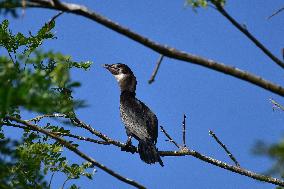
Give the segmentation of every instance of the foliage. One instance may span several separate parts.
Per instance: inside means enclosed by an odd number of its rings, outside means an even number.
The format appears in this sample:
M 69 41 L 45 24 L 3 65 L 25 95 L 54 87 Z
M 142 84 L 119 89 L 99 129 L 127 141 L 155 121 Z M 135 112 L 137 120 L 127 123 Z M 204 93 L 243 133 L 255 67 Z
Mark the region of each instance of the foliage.
M 13 34 L 9 27 L 9 20 L 4 20 L 0 25 L 0 50 L 8 54 L 0 56 L 0 126 L 0 189 L 13 188 L 28 188 L 44 189 L 49 187 L 44 179 L 46 174 L 50 173 L 63 172 L 66 176 L 66 181 L 84 176 L 91 179 L 93 174 L 85 171 L 92 166 L 90 163 L 76 164 L 69 163 L 66 157 L 62 154 L 63 150 L 62 145 L 52 140 L 47 136 L 25 129 L 23 136 L 23 142 L 13 146 L 9 145 L 4 135 L 3 126 L 10 123 L 4 117 L 8 115 L 21 118 L 21 110 L 26 110 L 43 113 L 63 113 L 72 116 L 76 108 L 83 106 L 83 101 L 73 99 L 72 92 L 75 88 L 80 86 L 79 82 L 72 81 L 70 77 L 70 69 L 75 68 L 81 69 L 85 71 L 90 67 L 91 62 L 74 62 L 71 57 L 51 51 L 45 52 L 37 49 L 47 40 L 56 39 L 52 31 L 55 26 L 55 19 L 50 19 L 35 35 L 30 32 L 28 37 L 21 33 Z M 54 133 L 69 133 L 69 130 L 65 130 L 64 128 L 47 124 L 44 129 Z M 9 157 L 5 159 L 1 160 L 2 154 Z M 78 188 L 75 184 L 70 188 Z
M 38 165 L 33 163 L 33 159 L 21 159 L 20 154 L 15 150 L 19 145 L 19 143 L 15 141 L 5 140 L 0 140 L 0 188 L 3 189 L 12 189 L 10 188 L 17 189 L 47 189 L 47 183 L 43 179 L 43 174 L 38 170 Z M 25 165 L 24 161 L 29 163 Z
M 0 88 L 0 111 L 2 115 L 15 113 L 15 110 L 19 107 L 39 112 L 50 113 L 56 112 L 65 113 L 72 112 L 75 107 L 83 106 L 82 101 L 74 101 L 70 93 L 74 87 L 80 86 L 79 82 L 72 82 L 70 78 L 69 72 L 71 68 L 77 68 L 88 69 L 92 63 L 88 62 L 78 62 L 72 61 L 70 56 L 65 56 L 60 53 L 54 53 L 51 51 L 44 53 L 42 51 L 36 50 L 45 40 L 55 38 L 51 31 L 55 24 L 54 19 L 47 23 L 38 31 L 36 35 L 25 36 L 21 33 L 14 35 L 12 33 L 8 28 L 9 24 L 8 20 L 4 20 L 0 26 L 0 46 L 6 50 L 9 56 L 9 58 L 5 56 L 0 56 L 0 82 L 3 87 Z M 68 93 L 65 91 L 71 91 Z
M 273 160 L 274 160 L 274 164 L 268 171 L 269 174 L 275 174 L 280 175 L 283 179 L 284 177 L 284 140 L 283 140 L 278 143 L 272 144 L 270 144 L 270 145 L 263 142 L 259 141 L 253 149 L 254 154 L 269 157 Z
M 34 166 L 38 170 L 40 170 L 40 167 L 43 166 L 43 174 L 45 175 L 50 172 L 52 173 L 61 172 L 65 174 L 67 178 L 66 180 L 77 179 L 83 176 L 88 177 L 86 178 L 92 179 L 92 173 L 86 172 L 86 169 L 91 168 L 92 164 L 88 162 L 82 163 L 81 165 L 75 164 L 69 164 L 67 158 L 63 156 L 62 151 L 63 153 L 63 146 L 57 142 L 53 143 L 49 137 L 40 134 L 36 132 L 31 132 L 30 130 L 26 130 L 24 134 L 24 141 L 17 149 L 18 154 L 21 159 L 21 164 L 26 166 L 26 172 L 32 172 Z M 67 130 L 66 131 L 63 127 L 59 128 L 58 126 L 52 126 L 48 123 L 44 128 L 49 131 L 53 133 L 68 133 L 71 131 Z
M 186 3 L 186 4 L 190 6 L 195 10 L 195 8 L 203 7 L 203 8 L 208 6 L 209 5 L 207 4 L 211 2 L 212 4 L 224 6 L 226 2 L 226 0 L 187 0 Z

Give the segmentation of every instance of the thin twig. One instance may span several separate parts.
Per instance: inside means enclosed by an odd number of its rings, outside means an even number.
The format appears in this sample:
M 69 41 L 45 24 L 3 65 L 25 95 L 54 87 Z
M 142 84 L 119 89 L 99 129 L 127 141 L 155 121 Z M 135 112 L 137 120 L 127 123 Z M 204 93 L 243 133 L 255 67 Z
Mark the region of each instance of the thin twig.
M 209 130 L 209 133 L 215 140 L 225 151 L 229 157 L 235 164 L 235 165 L 239 167 L 240 165 L 236 159 L 233 155 L 228 149 L 225 145 L 226 144 L 223 144 L 215 134 L 213 131 Z
M 284 10 L 284 6 L 274 12 L 273 13 L 273 14 L 266 18 L 268 20 L 272 18 L 274 16 L 278 14 L 282 11 Z
M 63 14 L 65 12 L 61 11 L 59 13 L 54 16 L 50 19 L 49 23 L 53 21 L 56 21 L 54 20 Z
M 273 55 L 271 51 L 270 51 L 255 37 L 244 27 L 240 24 L 231 16 L 230 15 L 223 7 L 218 1 L 210 1 L 213 2 L 217 9 L 219 13 L 220 13 L 226 18 L 240 31 L 246 36 L 260 49 L 273 61 L 282 68 L 284 68 L 284 62 L 279 59 L 274 55 Z M 215 2 L 217 3 L 214 3 Z
M 49 182 L 48 188 L 51 189 L 51 184 L 55 173 L 52 173 L 51 178 Z
M 57 118 L 61 117 L 65 118 L 68 116 L 64 114 L 54 113 L 56 114 L 48 114 L 40 115 L 34 118 L 27 120 L 24 121 L 29 122 L 35 121 L 33 122 L 39 122 L 41 119 L 46 118 Z
M 63 189 L 64 189 L 65 185 L 66 184 L 69 179 L 70 181 L 70 178 L 67 178 L 63 183 L 62 187 L 60 188 Z
M 120 25 L 114 22 L 109 19 L 102 16 L 90 10 L 84 6 L 76 4 L 61 2 L 60 6 L 53 5 L 55 4 L 49 0 L 27 0 L 27 7 L 33 7 L 37 8 L 39 7 L 51 9 L 58 10 L 83 16 L 105 26 L 106 27 L 127 37 L 167 57 L 199 65 L 220 72 L 224 73 L 248 82 L 267 90 L 284 97 L 284 89 L 283 87 L 266 80 L 258 76 L 252 74 L 246 71 L 241 70 L 232 66 L 228 66 L 216 61 L 208 59 L 185 52 L 179 50 L 166 45 L 160 44 L 136 33 L 127 28 Z M 19 4 L 14 7 L 20 7 L 21 5 Z
M 48 131 L 28 122 L 22 120 L 15 117 L 7 116 L 6 118 L 10 120 L 24 125 L 28 127 L 46 135 L 54 139 L 59 143 L 65 147 L 72 151 L 79 156 L 84 159 L 90 162 L 95 166 L 101 169 L 121 181 L 136 187 L 137 188 L 145 188 L 144 186 L 140 184 L 135 181 L 128 178 L 124 177 L 119 174 L 115 172 L 109 168 L 98 162 L 84 153 L 77 149 L 77 147 L 72 144 L 71 143 L 56 135 L 51 133 Z
M 163 59 L 164 55 L 162 54 L 161 54 L 156 64 L 156 66 L 149 80 L 148 81 L 149 84 L 153 83 L 157 74 L 158 71 L 161 63 Z
M 110 143 L 105 141 L 98 140 L 87 137 L 80 136 L 68 133 L 54 132 L 50 132 L 53 133 L 59 136 L 66 136 L 72 138 L 73 138 L 84 141 L 95 143 L 97 144 L 110 145 Z
M 282 110 L 283 112 L 284 110 L 284 106 L 283 106 L 271 98 L 269 99 L 270 101 L 273 105 L 273 111 L 275 107 Z
M 182 128 L 183 143 L 183 146 L 185 149 L 186 145 L 186 116 L 184 113 L 183 118 L 182 126 L 183 130 Z
M 180 148 L 180 147 L 171 137 L 165 130 L 162 125 L 161 127 L 160 125 L 161 130 L 169 140 L 168 141 L 172 143 L 178 148 Z
M 94 128 L 80 120 L 76 117 L 74 118 L 70 118 L 72 124 L 74 124 L 74 125 L 85 129 L 91 133 L 92 134 L 93 134 L 102 139 L 110 144 L 117 145 L 115 146 L 121 147 L 125 147 L 125 144 L 118 141 L 116 141 L 112 139 L 104 134 L 94 129 Z
M 69 133 L 55 132 L 49 131 L 49 132 L 58 136 L 64 136 L 68 137 L 73 138 L 84 141 L 95 143 L 97 144 L 110 145 L 110 143 L 105 141 L 98 140 L 87 137 L 80 136 Z M 26 130 L 28 130 L 37 131 L 25 126 L 12 123 L 4 122 L 3 124 L 7 126 L 15 127 L 16 128 L 20 128 Z
M 10 58 L 14 65 L 16 64 L 13 58 L 12 57 L 10 52 L 8 50 L 8 54 Z

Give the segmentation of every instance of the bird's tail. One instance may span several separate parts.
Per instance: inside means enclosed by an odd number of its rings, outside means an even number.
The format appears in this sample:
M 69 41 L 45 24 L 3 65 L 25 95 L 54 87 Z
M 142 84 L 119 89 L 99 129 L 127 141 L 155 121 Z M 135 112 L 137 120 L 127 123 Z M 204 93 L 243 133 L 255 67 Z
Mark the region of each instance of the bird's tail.
M 138 150 L 141 160 L 142 160 L 148 164 L 152 164 L 156 162 L 160 162 L 158 163 L 162 166 L 164 166 L 162 161 L 159 155 L 156 147 L 154 143 L 150 141 L 146 141 L 140 140 L 138 146 Z

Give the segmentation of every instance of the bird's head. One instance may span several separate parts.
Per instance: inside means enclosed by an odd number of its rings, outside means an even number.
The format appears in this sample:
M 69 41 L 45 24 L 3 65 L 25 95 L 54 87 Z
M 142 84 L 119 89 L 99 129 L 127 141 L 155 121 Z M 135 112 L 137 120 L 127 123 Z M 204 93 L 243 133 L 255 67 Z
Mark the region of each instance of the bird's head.
M 121 63 L 117 63 L 115 64 L 104 64 L 103 67 L 110 71 L 110 72 L 116 79 L 119 84 L 120 87 L 122 92 L 125 91 L 135 92 L 137 81 L 136 83 L 136 78 L 131 70 L 127 65 Z

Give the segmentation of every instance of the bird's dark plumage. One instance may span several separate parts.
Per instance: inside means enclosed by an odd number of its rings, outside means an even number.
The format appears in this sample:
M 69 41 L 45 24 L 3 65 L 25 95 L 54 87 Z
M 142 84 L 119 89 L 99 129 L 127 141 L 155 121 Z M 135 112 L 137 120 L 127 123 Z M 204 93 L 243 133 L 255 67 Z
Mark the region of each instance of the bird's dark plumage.
M 118 63 L 119 64 L 105 65 L 103 66 L 110 71 L 114 75 L 118 82 L 120 86 L 121 91 L 120 100 L 120 115 L 123 122 L 125 126 L 127 135 L 129 138 L 126 144 L 131 144 L 131 137 L 133 137 L 139 141 L 138 147 L 138 151 L 141 159 L 145 162 L 149 164 L 159 162 L 162 167 L 163 163 L 158 153 L 158 151 L 155 145 L 157 141 L 158 133 L 158 121 L 156 116 L 144 103 L 137 99 L 135 94 L 136 88 L 136 78 L 131 70 L 127 65 Z

